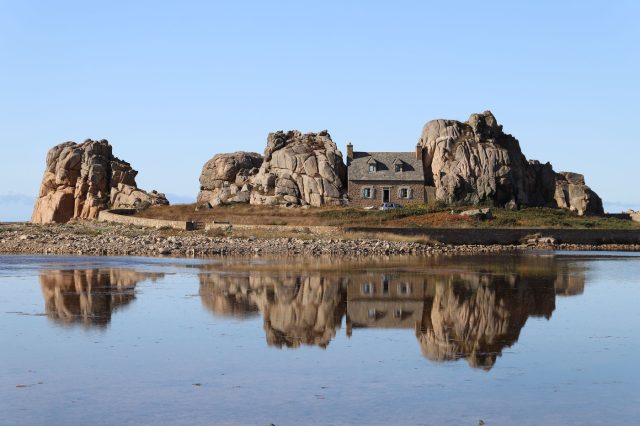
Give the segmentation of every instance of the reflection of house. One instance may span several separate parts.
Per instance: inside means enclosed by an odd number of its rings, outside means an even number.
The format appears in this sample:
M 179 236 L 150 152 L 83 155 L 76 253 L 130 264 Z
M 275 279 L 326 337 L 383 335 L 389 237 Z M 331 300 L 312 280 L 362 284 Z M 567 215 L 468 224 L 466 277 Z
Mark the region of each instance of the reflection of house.
M 353 145 L 347 144 L 348 187 L 349 204 L 357 207 L 378 206 L 384 202 L 391 202 L 401 204 L 423 203 L 427 201 L 422 160 L 422 147 L 416 147 L 416 152 L 369 152 L 353 151 Z
M 584 271 L 574 265 L 558 262 L 552 257 L 512 256 L 494 263 L 484 257 L 470 257 L 459 263 L 433 258 L 409 258 L 402 267 L 332 263 L 331 269 L 299 272 L 265 271 L 255 270 L 233 274 L 213 272 L 200 274 L 200 294 L 205 305 L 211 307 L 214 314 L 245 318 L 242 312 L 253 313 L 259 311 L 262 316 L 267 344 L 279 347 L 298 347 L 305 344 L 326 347 L 336 334 L 346 316 L 346 330 L 349 337 L 354 330 L 382 328 L 413 329 L 422 353 L 428 359 L 439 362 L 464 359 L 474 368 L 491 369 L 504 349 L 514 344 L 528 319 L 533 316 L 550 318 L 555 308 L 556 295 L 581 294 L 585 286 Z
M 349 282 L 347 290 L 347 333 L 351 336 L 352 329 L 368 327 L 377 328 L 417 328 L 421 322 L 426 298 L 424 280 L 409 276 L 377 275 L 371 274 Z

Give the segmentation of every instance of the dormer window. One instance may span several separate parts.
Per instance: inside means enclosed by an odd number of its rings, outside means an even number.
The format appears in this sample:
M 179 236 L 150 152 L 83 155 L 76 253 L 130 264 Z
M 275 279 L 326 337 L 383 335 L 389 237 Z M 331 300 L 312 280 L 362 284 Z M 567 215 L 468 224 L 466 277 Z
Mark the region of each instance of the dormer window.
M 373 157 L 369 157 L 368 162 L 367 160 L 368 167 L 368 171 L 371 172 L 376 172 L 377 170 L 377 162 Z
M 403 170 L 403 163 L 400 159 L 396 158 L 393 163 L 394 164 L 395 172 L 402 172 Z

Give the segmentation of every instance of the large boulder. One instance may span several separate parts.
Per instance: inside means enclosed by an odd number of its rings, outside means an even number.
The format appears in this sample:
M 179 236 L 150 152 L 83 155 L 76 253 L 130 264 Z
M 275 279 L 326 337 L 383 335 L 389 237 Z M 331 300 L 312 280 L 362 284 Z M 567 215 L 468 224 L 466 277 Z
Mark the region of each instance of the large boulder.
M 134 186 L 118 183 L 116 187 L 111 188 L 110 204 L 112 209 L 143 209 L 155 205 L 169 205 L 169 202 L 164 194 L 153 190 L 149 192 L 142 190 Z
M 475 204 L 488 201 L 501 206 L 514 203 L 518 205 L 560 207 L 576 211 L 581 214 L 603 214 L 601 199 L 583 183 L 570 183 L 564 173 L 556 174 L 549 163 L 543 164 L 536 161 L 528 161 L 522 152 L 518 140 L 504 131 L 490 111 L 478 114 L 472 114 L 467 122 L 440 119 L 431 121 L 424 126 L 418 143 L 422 150 L 426 185 L 435 187 L 436 199 L 451 204 Z
M 590 214 L 594 215 L 603 214 L 603 206 L 601 198 L 585 184 L 584 176 L 580 174 L 569 172 L 558 172 L 556 175 L 554 198 L 558 207 L 575 211 L 580 215 Z
M 341 153 L 327 131 L 303 134 L 295 129 L 286 133 L 281 131 L 269 134 L 263 162 L 258 173 L 251 180 L 254 187 L 250 202 L 254 204 L 308 205 L 316 206 L 325 205 L 342 205 L 346 194 L 346 166 L 343 161 Z
M 238 152 L 223 154 L 218 154 L 204 164 L 200 177 L 200 190 L 197 200 L 198 204 L 208 203 L 212 205 L 218 205 L 225 202 L 249 202 L 249 196 L 248 192 L 250 188 L 249 179 L 257 173 L 263 162 L 263 156 L 257 153 L 240 151 Z M 247 194 L 240 195 L 239 192 L 246 192 Z
M 66 222 L 74 218 L 91 219 L 97 218 L 99 211 L 115 207 L 133 207 L 136 203 L 141 206 L 157 204 L 169 204 L 163 194 L 155 193 L 149 194 L 137 188 L 135 177 L 138 172 L 132 168 L 130 164 L 115 157 L 112 153 L 112 147 L 106 140 L 94 141 L 89 139 L 82 143 L 66 142 L 54 147 L 48 152 L 45 171 L 32 216 L 32 222 L 37 223 Z

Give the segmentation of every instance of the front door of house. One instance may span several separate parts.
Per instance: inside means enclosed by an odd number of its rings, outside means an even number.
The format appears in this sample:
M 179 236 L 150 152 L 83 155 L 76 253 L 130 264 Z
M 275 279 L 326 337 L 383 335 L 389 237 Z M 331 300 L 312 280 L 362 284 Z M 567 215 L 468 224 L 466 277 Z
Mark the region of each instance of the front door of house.
M 390 188 L 383 188 L 382 192 L 383 194 L 383 202 L 386 203 L 390 202 Z

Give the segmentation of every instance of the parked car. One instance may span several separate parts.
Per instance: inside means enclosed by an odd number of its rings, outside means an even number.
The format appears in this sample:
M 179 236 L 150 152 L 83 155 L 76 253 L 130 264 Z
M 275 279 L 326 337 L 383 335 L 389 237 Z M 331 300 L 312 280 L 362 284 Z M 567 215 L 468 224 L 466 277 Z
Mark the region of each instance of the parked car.
M 381 207 L 378 209 L 383 210 L 389 210 L 399 208 L 402 206 L 396 203 L 383 203 Z

